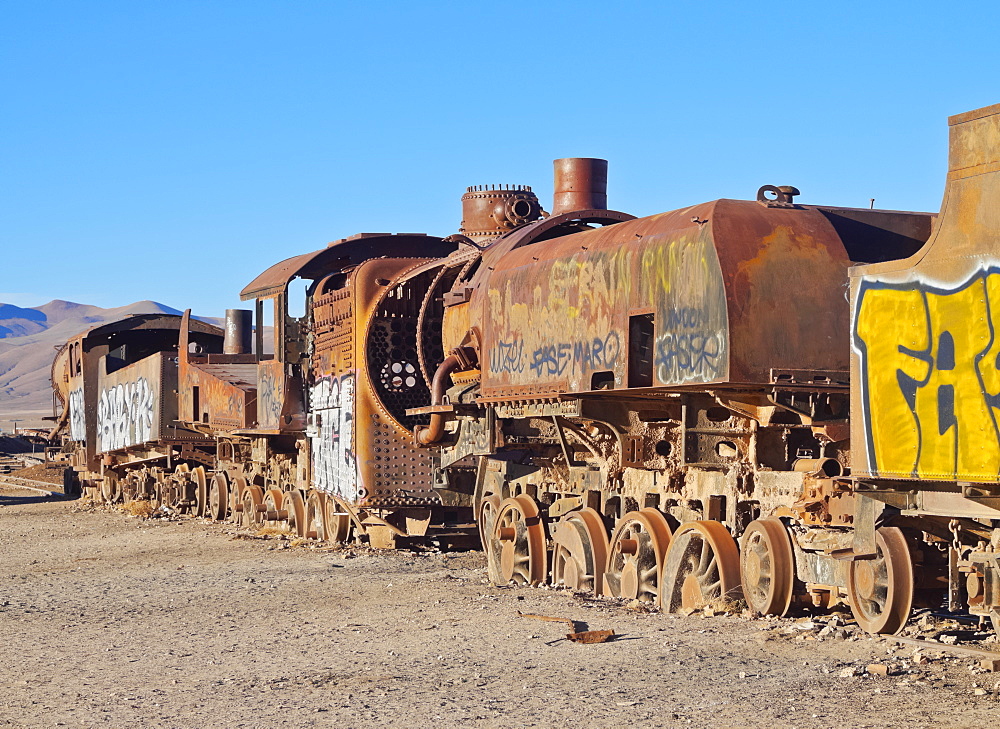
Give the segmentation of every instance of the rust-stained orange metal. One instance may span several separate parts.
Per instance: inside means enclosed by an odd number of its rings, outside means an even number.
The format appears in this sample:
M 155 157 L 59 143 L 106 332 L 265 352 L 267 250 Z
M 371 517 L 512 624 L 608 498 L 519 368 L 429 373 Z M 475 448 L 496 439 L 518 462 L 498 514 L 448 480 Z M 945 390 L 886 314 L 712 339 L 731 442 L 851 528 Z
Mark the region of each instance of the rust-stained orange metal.
M 545 397 L 553 394 L 634 388 L 773 383 L 787 373 L 825 371 L 846 382 L 849 317 L 842 288 L 850 258 L 825 212 L 814 208 L 722 200 L 515 248 L 497 258 L 487 255 L 490 271 L 471 296 L 472 320 L 481 324 L 483 397 Z
M 554 161 L 554 199 L 552 216 L 580 210 L 607 209 L 607 182 L 608 164 L 606 160 L 593 158 L 562 158 Z
M 479 243 L 489 240 L 524 224 L 538 219 L 542 213 L 541 207 L 530 187 L 513 185 L 481 185 L 469 187 L 462 197 L 463 220 L 459 231 L 473 241 Z

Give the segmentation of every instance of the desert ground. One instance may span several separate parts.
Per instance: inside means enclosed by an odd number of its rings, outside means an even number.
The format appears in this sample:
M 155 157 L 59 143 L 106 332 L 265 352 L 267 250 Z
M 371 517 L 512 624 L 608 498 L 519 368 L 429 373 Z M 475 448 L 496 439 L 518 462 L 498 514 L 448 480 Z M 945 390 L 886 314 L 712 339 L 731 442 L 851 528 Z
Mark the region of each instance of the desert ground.
M 0 727 L 452 727 L 963 727 L 993 727 L 1000 712 L 1000 673 L 987 672 L 975 658 L 949 656 L 932 640 L 972 634 L 970 628 L 927 616 L 909 631 L 932 639 L 923 650 L 860 634 L 846 613 L 769 620 L 745 615 L 666 615 L 624 603 L 554 589 L 490 586 L 480 553 L 396 552 L 294 542 L 279 534 L 258 535 L 188 517 L 138 518 L 117 510 L 0 486 Z M 586 645 L 566 641 L 567 626 L 521 615 L 552 616 L 576 621 L 577 630 L 615 630 L 611 642 Z

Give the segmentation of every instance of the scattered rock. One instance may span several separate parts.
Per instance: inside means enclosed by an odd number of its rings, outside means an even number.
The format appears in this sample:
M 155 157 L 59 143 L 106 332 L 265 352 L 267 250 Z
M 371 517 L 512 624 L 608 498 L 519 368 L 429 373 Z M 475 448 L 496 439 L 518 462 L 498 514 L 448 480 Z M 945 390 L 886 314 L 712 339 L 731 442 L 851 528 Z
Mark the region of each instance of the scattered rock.
M 884 664 L 869 664 L 867 667 L 867 673 L 870 675 L 884 677 L 890 675 L 890 669 L 888 665 Z

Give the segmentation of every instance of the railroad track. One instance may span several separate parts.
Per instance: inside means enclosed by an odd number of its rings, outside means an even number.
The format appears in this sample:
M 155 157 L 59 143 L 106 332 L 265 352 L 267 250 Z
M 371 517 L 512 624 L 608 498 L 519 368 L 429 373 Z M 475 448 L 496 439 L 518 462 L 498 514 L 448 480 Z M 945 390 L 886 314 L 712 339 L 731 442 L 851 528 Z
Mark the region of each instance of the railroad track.
M 64 495 L 60 492 L 51 490 L 54 484 L 47 482 L 18 477 L 7 474 L 0 474 L 0 485 L 5 485 L 40 493 L 52 497 L 63 497 Z

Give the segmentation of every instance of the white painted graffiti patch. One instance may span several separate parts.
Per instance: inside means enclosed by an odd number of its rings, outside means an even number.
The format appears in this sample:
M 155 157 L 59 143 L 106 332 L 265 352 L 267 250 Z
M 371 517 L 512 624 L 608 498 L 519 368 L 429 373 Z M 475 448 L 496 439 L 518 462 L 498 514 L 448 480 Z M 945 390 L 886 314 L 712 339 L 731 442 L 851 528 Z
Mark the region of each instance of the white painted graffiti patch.
M 71 440 L 81 442 L 86 440 L 85 412 L 84 407 L 84 395 L 83 388 L 79 388 L 69 393 L 68 402 L 70 433 Z
M 145 442 L 150 439 L 156 406 L 155 395 L 146 378 L 140 377 L 136 381 L 120 384 L 102 391 L 98 404 L 97 419 L 99 451 L 107 451 Z
M 310 406 L 312 425 L 309 430 L 312 452 L 313 487 L 321 491 L 338 496 L 350 502 L 357 502 L 359 489 L 357 465 L 353 447 L 353 421 L 355 394 L 355 375 L 347 375 L 341 378 L 325 378 L 310 389 Z

